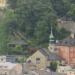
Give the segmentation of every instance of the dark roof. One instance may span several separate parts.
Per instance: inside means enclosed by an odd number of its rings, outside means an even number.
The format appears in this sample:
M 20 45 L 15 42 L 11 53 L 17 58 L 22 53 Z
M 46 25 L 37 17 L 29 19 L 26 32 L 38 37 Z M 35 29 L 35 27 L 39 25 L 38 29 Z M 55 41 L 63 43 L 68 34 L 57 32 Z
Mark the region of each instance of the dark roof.
M 21 45 L 27 45 L 27 43 L 23 40 L 14 40 L 16 41 L 12 41 L 11 43 L 7 43 L 10 44 Z
M 53 61 L 57 60 L 61 60 L 61 59 L 58 55 L 54 53 L 50 53 L 48 57 L 48 60 L 53 60 Z
M 42 49 L 39 50 L 43 55 L 48 56 L 47 50 L 48 52 L 48 50 L 42 48 Z
M 75 46 L 75 38 L 69 38 L 62 40 L 57 43 L 56 45 L 58 45 L 61 46 L 59 45 L 64 46 Z
M 57 55 L 54 53 L 50 53 L 49 50 L 45 49 L 40 49 L 39 51 L 44 55 L 48 57 L 48 60 L 61 60 L 61 58 Z

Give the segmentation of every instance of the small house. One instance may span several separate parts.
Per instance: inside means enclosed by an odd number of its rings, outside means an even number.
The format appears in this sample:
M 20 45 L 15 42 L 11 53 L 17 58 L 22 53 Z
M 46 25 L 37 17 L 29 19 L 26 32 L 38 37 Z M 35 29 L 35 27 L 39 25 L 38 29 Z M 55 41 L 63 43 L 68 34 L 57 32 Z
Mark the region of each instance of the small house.
M 50 53 L 49 53 L 47 49 L 40 49 L 38 50 L 34 53 L 27 59 L 27 63 L 30 65 L 34 65 L 36 68 L 37 69 L 46 69 L 50 64 L 50 62 L 55 61 L 60 61 L 60 59 L 56 54 Z

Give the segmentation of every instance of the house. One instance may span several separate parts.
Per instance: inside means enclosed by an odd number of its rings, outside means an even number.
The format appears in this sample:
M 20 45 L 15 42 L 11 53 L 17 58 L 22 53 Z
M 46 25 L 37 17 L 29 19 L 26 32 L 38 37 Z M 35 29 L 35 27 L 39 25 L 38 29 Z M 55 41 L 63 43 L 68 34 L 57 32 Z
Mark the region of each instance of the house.
M 10 42 L 9 41 L 8 46 L 11 50 L 11 52 L 10 50 L 8 54 L 12 54 L 15 53 L 13 54 L 23 55 L 28 53 L 28 50 L 23 50 L 28 48 L 28 44 L 23 40 L 14 40 Z M 18 50 L 18 51 L 17 52 L 17 50 Z
M 66 75 L 75 75 L 75 69 L 71 69 L 67 71 Z
M 60 61 L 60 58 L 56 54 L 53 54 L 53 53 L 49 53 L 49 51 L 47 49 L 40 49 L 38 50 L 29 57 L 26 62 L 31 66 L 33 67 L 34 66 L 36 69 L 46 69 L 48 66 L 50 66 L 50 62 L 55 61 L 59 62 Z M 33 66 L 32 65 L 33 65 Z
M 11 63 L 15 63 L 16 59 L 17 58 L 13 55 L 1 55 L 0 58 L 0 63 L 11 62 Z
M 58 50 L 58 55 L 65 60 L 66 64 L 73 66 L 75 66 L 75 38 L 73 33 L 72 32 L 71 36 L 61 41 L 57 44 L 56 45 L 56 46 Z
M 51 33 L 49 37 L 50 41 L 49 39 L 49 44 L 48 48 L 49 52 L 57 54 L 63 61 L 64 59 L 64 64 L 69 64 L 67 65 L 75 66 L 75 34 L 72 32 L 70 36 L 67 38 L 63 40 L 58 40 L 56 41 L 52 31 L 52 26 L 51 28 Z
M 74 69 L 70 66 L 66 65 L 68 66 L 64 65 L 62 66 L 58 66 L 57 72 L 60 73 L 64 73 L 66 75 L 75 75 L 75 69 Z
M 28 44 L 23 40 L 15 40 L 8 43 L 9 48 L 10 47 L 15 47 L 17 45 L 24 46 L 28 46 Z
M 58 66 L 57 71 L 59 73 L 65 73 L 66 74 L 68 70 L 71 70 L 72 69 L 71 66 L 66 65 L 68 66 L 64 65 L 60 65 L 62 66 Z
M 22 66 L 19 64 L 7 62 L 3 63 L 0 63 L 0 75 L 21 75 L 22 71 Z

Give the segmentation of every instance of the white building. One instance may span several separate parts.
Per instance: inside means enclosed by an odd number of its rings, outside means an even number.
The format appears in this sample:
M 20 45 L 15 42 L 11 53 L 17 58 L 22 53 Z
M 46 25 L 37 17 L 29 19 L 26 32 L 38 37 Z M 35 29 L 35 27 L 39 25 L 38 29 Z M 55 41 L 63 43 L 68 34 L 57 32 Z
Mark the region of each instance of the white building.
M 73 69 L 69 66 L 58 66 L 57 72 L 62 73 L 67 73 L 67 71 Z
M 15 57 L 14 56 L 0 56 L 0 75 L 21 75 L 22 72 L 22 65 L 21 64 L 16 63 L 14 61 L 15 60 Z M 13 62 L 14 62 L 14 63 Z
M 22 66 L 19 64 L 18 64 L 7 62 L 3 63 L 0 63 L 0 75 L 21 75 L 22 71 Z
M 59 73 L 63 73 L 67 75 L 75 75 L 75 69 L 71 69 L 73 68 L 69 66 L 58 66 L 57 72 Z
M 70 69 L 72 70 L 68 70 L 66 75 L 75 75 L 75 69 Z
M 4 56 L 3 54 L 1 57 L 0 55 L 0 63 L 3 62 L 4 63 L 5 62 L 9 62 L 14 63 L 16 61 L 16 57 L 12 55 L 13 56 L 8 55 Z

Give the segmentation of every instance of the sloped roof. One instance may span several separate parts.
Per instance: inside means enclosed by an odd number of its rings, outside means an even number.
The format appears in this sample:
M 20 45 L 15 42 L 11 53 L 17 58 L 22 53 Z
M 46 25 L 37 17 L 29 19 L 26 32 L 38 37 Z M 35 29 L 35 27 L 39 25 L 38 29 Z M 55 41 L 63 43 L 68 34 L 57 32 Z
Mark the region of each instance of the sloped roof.
M 60 42 L 55 45 L 58 45 L 61 46 L 59 45 L 63 46 L 61 45 L 66 46 L 75 46 L 75 38 L 67 38 L 61 41 L 58 41 Z
M 43 49 L 38 50 L 45 56 L 48 56 L 47 50 L 48 52 L 48 50 L 41 48 Z
M 41 49 L 39 50 L 43 55 L 48 57 L 48 60 L 61 60 L 61 58 L 57 55 L 55 53 L 51 53 L 46 49 Z
M 21 45 L 27 45 L 27 43 L 23 40 L 17 40 L 13 41 L 10 43 L 9 44 Z
M 48 57 L 48 60 L 53 60 L 53 61 L 57 60 L 61 60 L 61 58 L 57 55 L 54 53 L 50 53 Z

